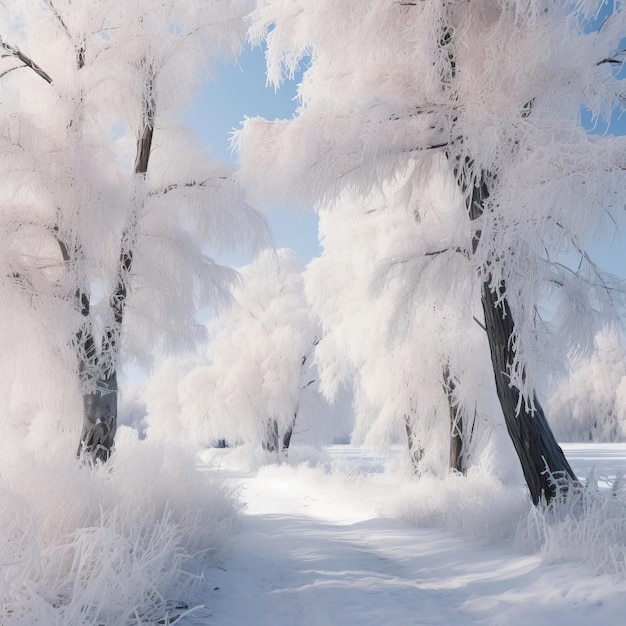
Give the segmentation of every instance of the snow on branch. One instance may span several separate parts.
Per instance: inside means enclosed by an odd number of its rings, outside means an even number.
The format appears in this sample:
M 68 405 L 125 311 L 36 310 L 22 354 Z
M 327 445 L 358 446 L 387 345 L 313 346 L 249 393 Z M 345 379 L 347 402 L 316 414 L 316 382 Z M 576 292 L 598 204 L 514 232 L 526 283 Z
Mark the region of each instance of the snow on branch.
M 10 57 L 17 58 L 26 68 L 27 66 L 50 85 L 53 81 L 49 74 L 44 70 L 29 57 L 22 52 L 18 48 L 7 43 L 0 38 L 0 48 L 3 52 L 0 56 L 2 58 L 6 58 Z M 12 68 L 10 71 L 17 68 Z M 9 72 L 5 72 L 3 75 Z
M 233 180 L 226 176 L 216 176 L 218 177 L 208 178 L 204 180 L 198 181 L 193 180 L 185 182 L 173 183 L 149 194 L 150 197 L 157 196 L 163 196 L 174 191 L 193 188 L 200 188 L 217 187 L 220 185 L 220 181 L 224 181 Z

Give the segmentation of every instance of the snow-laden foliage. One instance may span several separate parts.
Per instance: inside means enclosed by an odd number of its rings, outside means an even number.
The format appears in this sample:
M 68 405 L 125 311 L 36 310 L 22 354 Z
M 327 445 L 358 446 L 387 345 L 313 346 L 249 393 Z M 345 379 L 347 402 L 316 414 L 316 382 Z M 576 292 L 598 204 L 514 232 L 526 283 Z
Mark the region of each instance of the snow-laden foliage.
M 26 380 L 35 380 L 38 363 L 53 370 L 68 370 L 81 380 L 65 386 L 65 392 L 95 392 L 117 371 L 120 348 L 146 366 L 155 351 L 187 348 L 204 334 L 195 317 L 199 308 L 220 306 L 236 274 L 204 255 L 206 243 L 219 248 L 265 240 L 265 222 L 246 202 L 231 170 L 204 154 L 182 122 L 183 110 L 203 79 L 211 76 L 221 61 L 234 58 L 241 48 L 244 29 L 242 18 L 249 8 L 245 0 L 214 2 L 168 0 L 161 2 L 114 0 L 75 3 L 70 0 L 7 1 L 0 8 L 0 170 L 2 174 L 0 225 L 0 291 L 6 312 L 2 316 L 2 328 L 27 344 L 34 328 L 57 353 L 52 362 L 32 350 L 12 352 L 13 377 L 24 402 L 49 409 L 46 392 L 30 394 Z M 31 377 L 22 376 L 31 367 Z
M 607 215 L 621 223 L 626 183 L 624 172 L 625 138 L 589 135 L 580 123 L 581 106 L 599 120 L 623 111 L 619 70 L 626 27 L 625 14 L 619 2 L 600 28 L 593 29 L 592 19 L 602 3 L 504 2 L 317 2 L 260 0 L 251 18 L 251 39 L 267 42 L 268 77 L 275 85 L 305 66 L 300 88 L 300 106 L 294 119 L 271 121 L 257 118 L 246 121 L 236 140 L 242 162 L 242 177 L 251 184 L 259 201 L 286 200 L 305 206 L 330 207 L 346 194 L 366 198 L 411 160 L 441 154 L 468 199 L 480 185 L 486 191 L 459 246 L 481 277 L 494 288 L 503 287 L 515 321 L 514 357 L 509 374 L 512 382 L 532 399 L 532 391 L 545 372 L 537 363 L 548 354 L 550 368 L 571 349 L 589 352 L 596 329 L 622 305 L 613 280 L 601 275 L 584 250 L 600 220 Z M 561 302 L 550 327 L 541 321 L 538 306 L 547 295 Z M 581 261 L 569 268 L 558 262 L 568 250 Z M 447 282 L 458 280 L 453 270 Z
M 4 626 L 125 624 L 150 624 L 184 612 L 183 605 L 192 608 L 207 603 L 211 575 L 209 568 L 217 562 L 224 549 L 236 508 L 231 492 L 214 478 L 197 470 L 192 455 L 176 447 L 137 441 L 130 435 L 106 467 L 79 467 L 67 451 L 44 454 L 32 451 L 18 439 L 5 436 L 2 442 L 0 500 L 0 621 Z
M 281 438 L 290 428 L 295 427 L 294 433 L 314 427 L 311 423 L 301 424 L 302 414 L 321 413 L 328 410 L 328 405 L 319 400 L 312 356 L 319 338 L 317 323 L 304 296 L 301 265 L 293 251 L 267 249 L 259 254 L 253 263 L 240 269 L 241 281 L 232 291 L 232 305 L 209 323 L 209 342 L 205 353 L 187 361 L 172 359 L 166 361 L 146 389 L 148 437 L 179 438 L 203 445 L 222 439 L 234 443 L 242 440 L 264 442 L 275 423 Z
M 550 419 L 555 433 L 560 441 L 584 441 L 607 442 L 625 441 L 626 437 L 626 354 L 620 333 L 614 330 L 601 332 L 596 337 L 596 349 L 590 358 L 573 357 L 569 375 L 558 384 L 553 392 L 549 403 Z
M 450 432 L 450 401 L 464 417 L 466 436 L 465 462 L 474 461 L 490 437 L 503 441 L 504 427 L 497 405 L 483 330 L 477 321 L 481 316 L 473 266 L 459 250 L 469 231 L 469 220 L 458 201 L 459 194 L 453 179 L 448 175 L 440 158 L 411 163 L 366 198 L 346 192 L 333 207 L 320 211 L 320 239 L 324 253 L 308 265 L 306 277 L 308 294 L 321 320 L 325 336 L 315 352 L 321 375 L 322 390 L 331 398 L 341 383 L 354 385 L 356 424 L 352 441 L 375 447 L 406 439 L 407 421 L 424 453 L 424 466 L 438 471 L 447 467 Z M 445 371 L 455 382 L 455 388 L 449 399 L 444 386 Z

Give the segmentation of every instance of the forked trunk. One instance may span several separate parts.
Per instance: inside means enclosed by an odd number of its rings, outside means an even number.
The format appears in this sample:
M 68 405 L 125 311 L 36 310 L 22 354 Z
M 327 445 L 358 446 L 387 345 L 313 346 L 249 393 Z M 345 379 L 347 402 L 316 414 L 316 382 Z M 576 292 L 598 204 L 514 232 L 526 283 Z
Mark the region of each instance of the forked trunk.
M 85 325 L 78 334 L 77 341 L 81 362 L 81 374 L 96 382 L 96 390 L 83 396 L 84 406 L 83 427 L 77 455 L 90 460 L 106 462 L 114 449 L 114 439 L 117 427 L 117 393 L 118 389 L 116 370 L 119 353 L 120 339 L 128 293 L 128 281 L 132 270 L 137 221 L 136 212 L 137 208 L 133 207 L 129 221 L 122 233 L 116 285 L 109 297 L 109 305 L 113 319 L 112 325 L 105 329 L 99 353 L 94 339 L 90 317 L 90 301 L 86 293 L 76 292 Z M 144 88 L 142 105 L 143 111 L 143 124 L 138 137 L 134 173 L 139 180 L 145 180 L 148 170 L 153 138 L 156 107 L 155 96 L 155 76 L 153 67 L 149 66 L 148 74 Z

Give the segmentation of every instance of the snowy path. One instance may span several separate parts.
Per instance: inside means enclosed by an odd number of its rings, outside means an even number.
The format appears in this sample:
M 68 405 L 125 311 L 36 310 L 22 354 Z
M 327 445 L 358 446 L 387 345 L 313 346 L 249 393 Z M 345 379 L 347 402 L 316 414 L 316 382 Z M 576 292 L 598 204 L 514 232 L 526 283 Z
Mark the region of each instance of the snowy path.
M 568 624 L 615 626 L 624 624 L 624 586 L 607 577 L 591 576 L 586 569 L 570 564 L 544 565 L 537 556 L 519 555 L 502 548 L 484 547 L 457 539 L 439 530 L 413 528 L 393 520 L 378 517 L 365 505 L 356 508 L 352 498 L 341 499 L 335 490 L 326 490 L 288 469 L 268 467 L 248 476 L 225 471 L 229 480 L 241 486 L 241 496 L 247 507 L 233 540 L 232 556 L 210 577 L 217 587 L 206 601 L 212 616 L 207 624 L 218 626 L 440 625 L 445 626 L 484 624 L 512 626 L 530 624 L 534 626 Z

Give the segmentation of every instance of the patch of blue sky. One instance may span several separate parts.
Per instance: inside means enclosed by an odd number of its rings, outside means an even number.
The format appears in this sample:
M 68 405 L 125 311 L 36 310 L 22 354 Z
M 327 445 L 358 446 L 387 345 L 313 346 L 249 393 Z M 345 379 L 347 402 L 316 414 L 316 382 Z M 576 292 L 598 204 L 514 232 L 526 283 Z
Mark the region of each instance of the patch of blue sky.
M 216 78 L 202 86 L 197 98 L 188 109 L 186 121 L 194 131 L 202 144 L 208 148 L 214 157 L 223 162 L 236 164 L 236 156 L 230 145 L 232 134 L 246 117 L 263 117 L 270 120 L 292 118 L 297 107 L 297 86 L 300 76 L 286 81 L 278 91 L 266 83 L 264 50 L 260 47 L 248 47 L 235 63 L 225 63 L 218 70 Z M 275 246 L 293 249 L 305 263 L 321 253 L 317 237 L 317 217 L 313 212 L 303 213 L 284 206 L 276 206 L 267 216 Z M 219 259 L 239 265 L 252 260 L 237 252 L 234 256 L 227 255 Z

